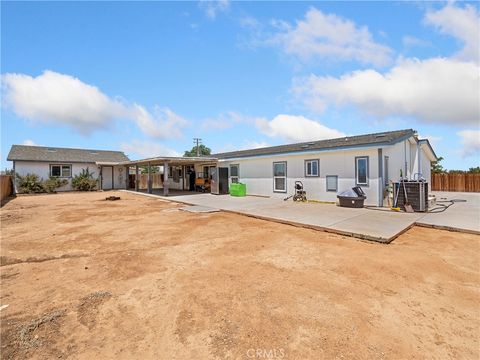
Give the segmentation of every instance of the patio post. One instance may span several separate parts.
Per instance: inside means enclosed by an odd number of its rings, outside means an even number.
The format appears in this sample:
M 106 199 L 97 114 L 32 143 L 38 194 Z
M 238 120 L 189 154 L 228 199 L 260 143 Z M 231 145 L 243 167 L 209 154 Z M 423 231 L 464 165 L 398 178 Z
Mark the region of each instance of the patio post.
M 148 179 L 147 183 L 148 193 L 151 194 L 152 192 L 152 183 L 151 170 L 151 166 L 149 162 L 148 164 Z
M 139 192 L 139 170 L 138 163 L 135 167 L 135 191 Z
M 164 168 L 163 173 L 164 171 L 163 190 L 163 194 L 164 196 L 168 196 L 168 182 L 169 166 L 167 161 L 165 161 L 164 164 Z

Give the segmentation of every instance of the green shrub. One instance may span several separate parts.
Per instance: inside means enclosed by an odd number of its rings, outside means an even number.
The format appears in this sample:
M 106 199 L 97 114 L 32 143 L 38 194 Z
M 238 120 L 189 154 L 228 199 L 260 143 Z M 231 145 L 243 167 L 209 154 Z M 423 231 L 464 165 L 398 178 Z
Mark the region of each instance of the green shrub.
M 88 166 L 86 169 L 82 169 L 82 172 L 79 174 L 74 176 L 72 180 L 72 186 L 75 190 L 82 191 L 92 191 L 96 189 L 97 184 L 97 180 L 93 178 L 93 176 L 94 172 L 90 172 L 88 168 Z
M 53 177 L 51 176 L 50 178 L 42 182 L 43 187 L 46 192 L 51 193 L 55 192 L 57 188 L 61 187 L 68 184 L 68 180 L 66 179 L 61 179 L 57 177 Z
M 20 176 L 22 175 L 17 174 L 17 184 L 18 188 L 21 193 L 40 193 L 45 192 L 42 182 L 38 175 L 29 173 L 28 173 L 24 176 Z

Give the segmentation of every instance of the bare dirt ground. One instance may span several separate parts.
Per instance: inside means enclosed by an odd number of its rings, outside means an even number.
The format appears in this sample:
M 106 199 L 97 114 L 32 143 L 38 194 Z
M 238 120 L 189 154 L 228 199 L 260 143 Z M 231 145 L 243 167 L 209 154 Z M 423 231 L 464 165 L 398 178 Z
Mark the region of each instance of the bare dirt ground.
M 181 206 L 157 199 L 117 192 L 122 199 L 114 202 L 104 201 L 106 193 L 68 194 L 18 197 L 1 208 L 1 305 L 9 305 L 1 310 L 1 359 L 19 358 L 128 359 L 406 359 L 434 358 L 478 359 L 480 331 L 480 236 L 420 228 L 413 228 L 389 245 L 364 242 L 340 236 L 226 213 L 194 214 L 177 210 Z

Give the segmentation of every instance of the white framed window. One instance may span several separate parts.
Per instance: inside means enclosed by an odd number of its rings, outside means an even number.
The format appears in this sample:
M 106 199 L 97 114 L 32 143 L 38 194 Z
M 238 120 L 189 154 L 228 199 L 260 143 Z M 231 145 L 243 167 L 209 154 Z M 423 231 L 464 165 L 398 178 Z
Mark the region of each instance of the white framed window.
M 274 162 L 273 165 L 273 191 L 276 192 L 283 192 L 283 193 L 287 192 L 286 186 L 287 178 L 287 162 Z
M 55 177 L 70 177 L 72 176 L 71 165 L 67 164 L 51 164 L 50 167 L 50 176 Z
M 388 186 L 389 184 L 389 156 L 384 156 L 384 182 L 385 186 Z
M 326 191 L 334 191 L 334 192 L 338 191 L 338 176 L 336 175 L 327 175 L 326 178 Z
M 239 164 L 231 164 L 230 167 L 230 177 L 231 183 L 238 183 L 239 181 Z
M 317 159 L 311 159 L 309 160 L 305 160 L 305 177 L 318 177 L 319 175 L 319 160 Z
M 368 186 L 369 176 L 369 157 L 367 156 L 362 156 L 360 157 L 356 157 L 355 160 L 356 185 L 359 185 Z

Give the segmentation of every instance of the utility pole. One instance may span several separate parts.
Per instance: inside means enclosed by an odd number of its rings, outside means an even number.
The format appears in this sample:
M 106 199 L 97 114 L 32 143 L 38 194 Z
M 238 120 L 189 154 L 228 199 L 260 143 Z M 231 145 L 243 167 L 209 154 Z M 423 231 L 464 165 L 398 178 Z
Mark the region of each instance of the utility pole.
M 199 145 L 201 144 L 201 140 L 203 139 L 200 138 L 193 138 L 194 142 L 195 145 L 196 143 L 196 156 L 198 157 L 200 156 L 200 152 Z

